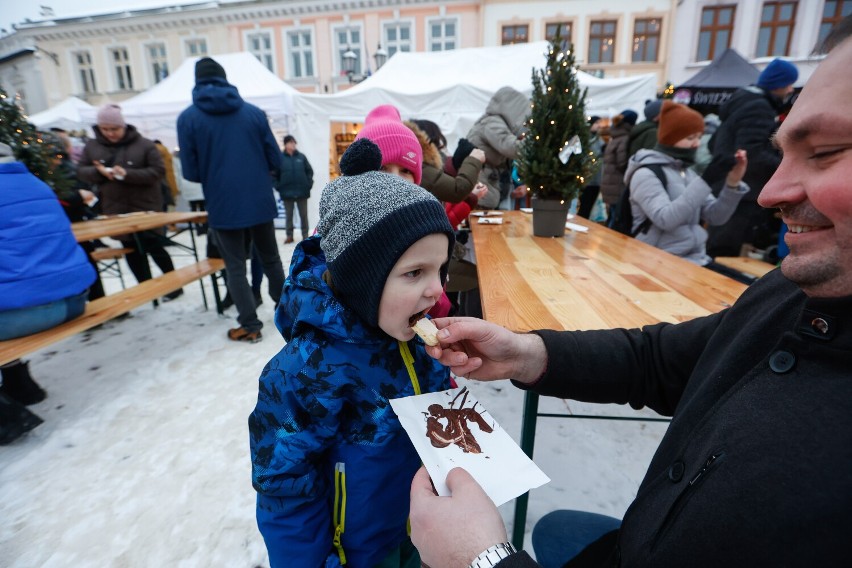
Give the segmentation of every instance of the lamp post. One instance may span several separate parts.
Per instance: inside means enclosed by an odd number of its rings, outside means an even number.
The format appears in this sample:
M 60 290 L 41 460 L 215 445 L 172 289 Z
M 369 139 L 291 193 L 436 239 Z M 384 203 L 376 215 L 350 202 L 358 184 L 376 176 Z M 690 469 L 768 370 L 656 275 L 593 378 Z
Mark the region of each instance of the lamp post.
M 380 43 L 374 55 L 377 70 L 381 68 L 386 62 L 388 58 L 388 54 L 386 50 L 383 49 L 381 43 Z

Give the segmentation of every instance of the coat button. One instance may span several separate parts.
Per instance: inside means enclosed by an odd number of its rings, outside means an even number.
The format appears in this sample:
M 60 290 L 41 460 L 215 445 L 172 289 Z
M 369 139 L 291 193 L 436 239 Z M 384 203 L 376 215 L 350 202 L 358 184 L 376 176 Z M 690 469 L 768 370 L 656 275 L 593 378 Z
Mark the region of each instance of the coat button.
M 811 321 L 811 327 L 816 331 L 824 335 L 828 333 L 829 329 L 828 323 L 825 319 L 817 317 Z
M 790 352 L 781 350 L 774 353 L 770 356 L 769 363 L 771 370 L 777 373 L 782 374 L 791 370 L 795 364 L 796 360 L 795 356 Z
M 671 481 L 676 483 L 680 481 L 682 478 L 685 470 L 685 466 L 683 462 L 678 461 L 671 465 L 668 471 L 668 476 Z

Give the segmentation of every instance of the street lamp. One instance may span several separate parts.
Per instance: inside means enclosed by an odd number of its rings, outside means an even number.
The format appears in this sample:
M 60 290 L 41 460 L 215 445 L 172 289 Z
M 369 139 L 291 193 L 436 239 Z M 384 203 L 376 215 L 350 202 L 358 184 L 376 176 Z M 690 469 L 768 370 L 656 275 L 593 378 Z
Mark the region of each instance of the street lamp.
M 347 50 L 342 55 L 342 67 L 349 80 L 350 83 L 356 82 L 354 79 L 356 62 L 358 57 L 351 47 L 347 45 Z
M 386 50 L 383 49 L 380 42 L 374 56 L 376 63 L 376 70 L 380 69 L 386 62 L 388 58 L 388 54 Z

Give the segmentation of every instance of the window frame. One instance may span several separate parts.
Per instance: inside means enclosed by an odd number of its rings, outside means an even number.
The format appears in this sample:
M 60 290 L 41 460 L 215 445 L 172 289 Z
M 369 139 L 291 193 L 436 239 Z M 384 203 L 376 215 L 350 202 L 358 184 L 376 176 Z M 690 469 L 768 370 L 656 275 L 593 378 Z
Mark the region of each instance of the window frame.
M 184 53 L 186 57 L 200 57 L 198 58 L 209 56 L 209 45 L 206 37 L 192 36 L 183 39 L 182 46 L 183 44 Z M 191 47 L 193 45 L 202 45 L 204 49 L 202 52 L 197 53 L 193 53 Z
M 823 10 L 818 31 L 817 45 L 821 45 L 825 38 L 831 30 L 839 21 L 843 19 L 844 8 L 848 8 L 850 13 L 852 13 L 852 0 L 826 0 L 823 5 Z M 830 1 L 835 3 L 833 15 L 827 17 L 826 12 Z
M 347 24 L 341 24 L 332 28 L 334 51 L 335 56 L 334 66 L 337 76 L 342 77 L 347 77 L 342 65 L 342 56 L 349 48 L 357 55 L 356 64 L 355 75 L 360 75 L 365 72 L 364 41 L 364 27 L 362 23 L 356 23 L 350 22 Z M 346 33 L 350 43 L 345 44 L 341 44 L 339 35 L 343 32 Z M 358 41 L 352 44 L 352 32 L 358 31 Z
M 130 49 L 126 46 L 107 46 L 108 64 L 111 70 L 111 74 L 114 84 L 114 91 L 119 92 L 123 92 L 134 91 L 134 85 L 131 61 L 130 56 Z M 116 59 L 116 55 L 123 56 L 123 60 Z
M 631 63 L 658 63 L 663 23 L 663 17 L 649 17 L 645 18 L 638 18 L 633 21 L 633 40 L 631 52 Z M 658 27 L 652 32 L 645 31 L 644 34 L 645 39 L 640 40 L 638 34 L 637 25 L 641 23 L 648 25 L 655 21 Z M 654 51 L 652 59 L 647 56 L 649 41 L 650 37 L 654 39 L 653 51 Z M 645 54 L 643 58 L 639 59 L 636 58 L 637 50 L 637 46 L 641 46 L 641 51 Z
M 457 16 L 441 16 L 439 17 L 427 18 L 425 22 L 425 36 L 427 39 L 427 51 L 431 52 L 438 51 L 447 51 L 457 49 L 461 46 L 461 19 Z M 436 38 L 432 33 L 432 27 L 439 24 L 441 28 L 441 36 Z M 452 23 L 454 27 L 454 34 L 451 36 L 446 34 L 446 24 Z M 440 49 L 433 49 L 436 44 L 440 44 Z M 453 43 L 452 47 L 447 47 L 447 43 Z
M 699 27 L 697 41 L 696 52 L 695 56 L 697 61 L 711 61 L 725 50 L 730 47 L 733 37 L 736 20 L 737 10 L 737 3 L 708 6 L 703 6 L 700 13 Z M 710 39 L 707 52 L 708 57 L 702 58 L 700 51 L 701 49 L 702 34 L 705 32 L 710 33 Z M 717 50 L 716 44 L 719 32 L 724 30 L 727 31 L 727 44 L 722 50 Z M 731 10 L 730 24 L 726 25 L 718 24 L 720 14 L 726 10 Z M 708 25 L 704 25 L 704 14 L 709 11 L 714 12 L 713 23 Z
M 794 0 L 771 0 L 763 2 L 755 49 L 755 57 L 766 57 L 789 56 L 792 37 L 795 30 L 795 20 L 798 6 L 798 2 Z M 785 29 L 785 27 L 788 31 L 785 44 L 781 53 L 775 51 L 777 40 L 776 35 L 780 29 Z M 790 19 L 786 20 L 779 20 L 781 10 L 785 6 L 792 6 L 792 13 Z M 766 52 L 760 52 L 760 47 L 762 35 L 766 29 L 769 29 L 769 38 L 767 39 Z M 764 12 L 769 7 L 773 7 L 773 12 L 772 19 L 768 22 L 764 20 Z
M 285 54 L 285 74 L 288 79 L 297 80 L 315 79 L 317 77 L 316 72 L 316 63 L 315 36 L 313 28 L 307 27 L 295 27 L 283 30 L 283 42 Z M 306 34 L 310 40 L 307 48 L 300 43 L 297 49 L 294 48 L 290 40 L 292 36 L 304 37 Z M 296 65 L 293 64 L 293 56 L 298 52 L 303 73 L 299 75 L 294 73 Z M 304 73 L 310 65 L 310 74 Z
M 518 44 L 529 43 L 530 39 L 530 29 L 531 27 L 529 23 L 511 23 L 507 24 L 502 24 L 500 30 L 501 46 Z M 522 29 L 525 31 L 522 41 L 516 41 L 513 39 L 518 37 L 516 31 Z M 513 37 L 512 40 L 507 42 L 507 30 L 511 29 Z
M 86 95 L 98 93 L 92 54 L 91 50 L 83 48 L 72 51 L 72 56 L 74 63 L 74 67 L 75 71 L 74 75 L 80 93 Z M 86 74 L 91 82 L 91 89 L 86 89 Z M 80 55 L 85 55 L 88 60 L 85 64 L 80 62 Z
M 381 45 L 387 52 L 389 58 L 398 51 L 410 53 L 414 51 L 416 47 L 415 34 L 415 21 L 410 19 L 398 19 L 396 20 L 383 22 L 381 25 L 382 41 Z M 402 26 L 407 27 L 410 37 L 406 40 L 397 39 L 392 43 L 388 36 L 388 29 L 396 27 L 398 31 Z M 405 50 L 397 48 L 401 45 L 405 46 L 409 49 Z
M 170 71 L 168 59 L 167 43 L 164 41 L 156 41 L 144 44 L 145 58 L 147 61 L 147 70 L 151 78 L 150 85 L 157 84 L 166 78 L 170 75 Z M 162 64 L 165 71 L 165 76 L 159 77 L 157 65 Z M 160 48 L 161 54 L 155 57 L 151 52 L 151 48 Z
M 589 21 L 587 64 L 593 65 L 606 64 L 614 64 L 616 60 L 617 39 L 618 33 L 618 19 L 597 19 Z M 592 59 L 594 41 L 600 41 L 597 51 L 597 59 Z M 608 24 L 612 24 L 613 29 L 611 34 L 607 33 L 605 27 Z M 602 30 L 598 33 L 593 32 L 596 24 L 602 25 Z M 610 55 L 609 61 L 603 56 L 608 51 Z
M 252 54 L 264 67 L 274 74 L 276 74 L 277 64 L 275 55 L 276 53 L 275 34 L 273 29 L 261 27 L 244 30 L 243 35 L 243 43 L 245 50 Z M 264 38 L 269 41 L 269 48 L 262 48 L 257 52 L 253 49 L 252 42 L 255 37 Z
M 544 39 L 549 42 L 555 37 L 555 33 L 553 34 L 548 33 L 548 28 L 552 26 L 560 26 L 558 27 L 567 26 L 568 28 L 568 37 L 560 36 L 563 41 L 567 40 L 567 44 L 571 46 L 573 37 L 574 23 L 571 21 L 549 21 L 544 23 Z

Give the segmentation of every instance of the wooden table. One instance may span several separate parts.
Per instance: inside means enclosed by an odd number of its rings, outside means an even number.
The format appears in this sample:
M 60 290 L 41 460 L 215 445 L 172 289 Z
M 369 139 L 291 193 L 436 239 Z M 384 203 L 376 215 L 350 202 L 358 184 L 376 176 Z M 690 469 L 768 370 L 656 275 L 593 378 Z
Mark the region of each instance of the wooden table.
M 207 212 L 157 212 L 149 211 L 111 216 L 85 221 L 77 222 L 72 224 L 72 230 L 78 242 L 89 241 L 105 237 L 111 237 L 183 223 L 203 223 L 207 218 Z
M 664 321 L 679 322 L 716 312 L 731 305 L 745 289 L 745 285 L 582 218 L 571 219 L 572 223 L 588 228 L 588 233 L 569 231 L 562 238 L 532 237 L 531 215 L 517 211 L 505 211 L 501 225 L 480 224 L 471 216 L 471 225 L 484 318 L 514 331 L 527 331 L 535 329 L 580 330 L 639 327 Z M 538 410 L 538 395 L 526 392 L 520 446 L 532 459 Z M 522 548 L 528 493 L 516 500 L 513 544 Z

